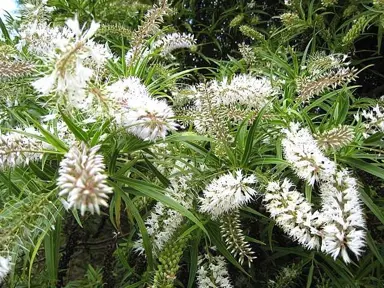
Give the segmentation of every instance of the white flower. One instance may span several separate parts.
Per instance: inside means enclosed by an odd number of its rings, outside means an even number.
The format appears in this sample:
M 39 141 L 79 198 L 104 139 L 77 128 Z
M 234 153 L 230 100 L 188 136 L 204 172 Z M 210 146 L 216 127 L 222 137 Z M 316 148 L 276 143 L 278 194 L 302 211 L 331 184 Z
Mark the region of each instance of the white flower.
M 144 47 L 140 45 L 139 47 L 135 47 L 128 50 L 125 56 L 125 60 L 126 66 L 130 66 L 128 65 L 134 64 L 137 59 L 144 59 L 150 55 L 151 51 L 148 47 Z
M 47 6 L 47 0 L 33 1 L 28 0 L 30 1 L 23 1 L 23 3 L 19 5 L 19 11 L 21 15 L 22 25 L 29 26 L 34 26 L 39 22 L 45 21 L 48 17 L 55 9 L 54 7 Z
M 145 223 L 149 237 L 151 237 L 152 241 L 153 249 L 154 253 L 157 254 L 164 248 L 167 243 L 172 237 L 176 231 L 183 221 L 183 216 L 176 211 L 169 208 L 162 203 L 158 202 L 152 210 L 149 216 L 146 220 Z M 144 251 L 143 242 L 141 237 L 134 245 L 135 250 L 141 253 Z
M 22 134 L 27 133 L 33 134 L 38 136 L 38 133 L 33 129 L 26 128 L 28 129 L 19 129 L 20 132 L 8 132 L 4 134 L 0 134 L 0 169 L 12 168 L 21 165 L 28 165 L 30 161 L 37 161 L 41 159 L 44 154 L 38 151 L 43 151 L 44 145 L 41 141 L 36 138 Z
M 20 38 L 17 48 L 20 50 L 26 46 L 28 51 L 32 54 L 41 57 L 51 55 L 56 47 L 55 43 L 63 41 L 71 36 L 71 31 L 66 27 L 51 27 L 48 23 L 44 22 L 36 22 L 34 23 L 26 23 L 21 26 L 19 30 Z
M 103 49 L 99 44 L 94 43 L 91 38 L 99 27 L 99 24 L 92 22 L 89 30 L 85 30 L 79 26 L 77 18 L 66 20 L 67 28 L 63 29 L 65 33 L 59 33 L 59 38 L 53 40 L 54 45 L 46 53 L 43 58 L 44 62 L 54 70 L 50 73 L 32 83 L 32 86 L 43 95 L 47 95 L 53 92 L 61 96 L 65 97 L 65 104 L 69 104 L 79 109 L 87 109 L 92 102 L 89 98 L 85 91 L 88 82 L 94 74 L 95 70 L 113 56 L 106 45 Z
M 246 44 L 243 42 L 238 45 L 239 49 L 238 47 L 240 53 L 242 57 L 248 65 L 253 64 L 256 62 L 256 57 L 252 47 L 247 44 Z
M 128 106 L 130 101 L 134 99 L 147 99 L 151 97 L 145 85 L 142 84 L 140 79 L 136 77 L 127 77 L 129 78 L 120 79 L 106 88 L 109 98 L 117 103 L 121 106 Z
M 159 138 L 164 138 L 169 130 L 176 130 L 178 125 L 172 120 L 174 113 L 171 107 L 163 100 L 158 100 L 151 97 L 146 87 L 141 83 L 139 78 L 133 77 L 129 77 L 125 79 L 119 80 L 105 89 L 108 91 L 108 96 L 111 102 L 111 113 L 117 125 L 121 126 L 127 129 L 128 132 L 144 140 L 156 141 Z
M 0 256 L 0 285 L 1 285 L 6 277 L 10 271 L 11 269 L 11 257 L 8 257 L 6 258 L 2 256 Z
M 334 162 L 330 160 L 326 157 L 318 146 L 316 141 L 307 128 L 300 128 L 300 124 L 292 122 L 288 129 L 283 129 L 285 137 L 282 142 L 285 158 L 293 167 L 297 175 L 301 178 L 307 181 L 312 185 L 323 177 L 325 178 L 336 173 L 336 166 Z
M 33 82 L 32 85 L 33 86 L 35 90 L 39 91 L 42 95 L 47 95 L 52 91 L 56 81 L 55 75 L 51 74 L 50 74 Z
M 376 105 L 376 106 L 369 110 L 364 110 L 361 114 L 365 119 L 364 118 L 363 124 L 366 131 L 365 130 L 364 137 L 366 138 L 370 135 L 374 134 L 378 132 L 384 133 L 384 108 L 378 105 Z
M 230 82 L 226 78 L 221 82 L 217 84 L 218 86 L 217 101 L 225 105 L 236 105 L 240 104 L 250 108 L 255 108 L 256 110 L 260 110 L 266 105 L 267 105 L 271 97 L 277 94 L 277 90 L 271 86 L 271 79 L 264 77 L 257 77 L 247 74 L 235 75 Z
M 127 131 L 144 140 L 156 141 L 159 137 L 164 139 L 168 131 L 177 129 L 177 124 L 170 118 L 174 118 L 174 113 L 169 105 L 164 101 L 148 98 L 150 99 L 143 100 L 135 99 L 128 104 L 127 111 L 122 116 L 120 124 L 128 129 Z
M 221 256 L 214 256 L 205 254 L 202 258 L 202 256 L 199 257 L 197 275 L 197 284 L 199 288 L 232 288 L 233 286 L 230 280 L 226 262 L 224 257 L 220 255 Z
M 81 210 L 81 216 L 87 211 L 94 213 L 100 214 L 100 205 L 108 207 L 106 200 L 109 194 L 113 192 L 112 188 L 106 184 L 107 175 L 105 173 L 105 165 L 103 162 L 103 156 L 96 154 L 100 147 L 100 146 L 89 148 L 83 142 L 79 146 L 75 145 L 66 153 L 64 158 L 60 163 L 58 183 L 59 191 L 59 196 L 68 195 L 67 200 L 69 204 L 68 208 L 74 207 Z
M 366 227 L 363 210 L 357 189 L 357 184 L 355 179 L 349 175 L 348 170 L 341 170 L 320 185 L 322 204 L 322 215 L 324 222 L 323 233 L 322 251 L 330 255 L 336 259 L 340 254 L 346 263 L 352 262 L 348 254 L 348 248 L 356 257 L 360 256 L 365 245 L 365 231 Z
M 292 189 L 293 185 L 289 180 L 285 178 L 282 183 L 276 182 L 270 182 L 266 188 L 267 192 L 264 197 L 265 207 L 279 226 L 291 237 L 302 245 L 309 249 L 318 248 L 320 244 L 319 227 L 322 223 L 321 216 L 317 211 L 312 212 L 312 206 L 297 190 Z
M 227 78 L 220 82 L 215 80 L 207 83 L 202 83 L 196 86 L 183 90 L 183 93 L 179 93 L 178 100 L 183 108 L 179 113 L 182 113 L 191 119 L 189 123 L 193 122 L 194 127 L 199 134 L 206 134 L 217 139 L 222 143 L 230 143 L 234 140 L 230 132 L 231 129 L 229 123 L 240 123 L 247 118 L 251 121 L 250 117 L 254 116 L 264 107 L 268 104 L 272 97 L 279 92 L 272 87 L 268 78 L 261 77 L 257 77 L 250 75 L 237 75 L 229 82 Z
M 145 223 L 149 237 L 152 239 L 153 250 L 155 254 L 159 254 L 183 222 L 185 218 L 180 213 L 166 206 L 159 201 L 152 210 L 149 216 L 146 220 Z M 171 182 L 175 185 L 168 188 L 166 195 L 170 197 L 188 209 L 191 208 L 193 199 L 187 192 L 186 187 L 175 184 L 179 182 L 171 176 Z M 143 242 L 142 238 L 141 238 L 135 242 L 134 246 L 135 250 L 141 253 L 144 251 Z
M 215 179 L 203 190 L 203 197 L 200 197 L 200 211 L 207 213 L 216 218 L 222 214 L 235 210 L 251 201 L 258 192 L 249 186 L 257 182 L 255 175 L 247 176 L 243 176 L 242 171 L 238 170 L 235 177 L 230 172 Z
M 238 107 L 239 105 L 246 109 L 250 109 L 253 108 L 257 110 L 261 110 L 269 102 L 270 98 L 278 93 L 276 89 L 272 87 L 270 79 L 265 77 L 257 77 L 247 74 L 240 74 L 233 77 L 231 81 L 226 78 L 220 82 L 214 80 L 205 85 L 200 84 L 197 88 L 191 88 L 193 89 L 192 93 L 196 93 L 196 102 L 195 104 L 198 110 L 201 105 L 200 101 L 204 98 L 203 94 L 210 94 L 210 104 L 218 107 L 221 105 L 232 107 Z
M 62 141 L 70 147 L 74 145 L 76 141 L 76 139 L 74 135 L 68 128 L 67 124 L 63 121 L 56 118 L 58 120 L 54 121 L 48 121 L 43 125 L 42 126 L 51 133 L 56 136 Z M 51 145 L 47 144 L 47 148 L 52 149 L 54 148 Z
M 170 56 L 173 51 L 178 49 L 185 48 L 190 48 L 194 45 L 196 44 L 196 40 L 195 40 L 193 35 L 191 34 L 179 33 L 175 32 L 177 33 L 168 34 L 163 36 L 158 40 L 154 43 L 154 48 L 161 48 L 161 50 L 160 55 L 165 56 Z

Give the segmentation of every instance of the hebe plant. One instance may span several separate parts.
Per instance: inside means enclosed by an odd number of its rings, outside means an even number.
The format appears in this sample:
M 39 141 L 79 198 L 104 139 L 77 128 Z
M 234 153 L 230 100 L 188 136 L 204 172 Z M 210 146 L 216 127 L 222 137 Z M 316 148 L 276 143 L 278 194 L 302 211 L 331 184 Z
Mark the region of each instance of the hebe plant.
M 193 34 L 177 32 L 169 23 L 180 13 L 166 0 L 152 5 L 137 5 L 129 20 L 110 22 L 112 12 L 120 13 L 117 1 L 102 1 L 106 6 L 85 1 L 79 9 L 75 1 L 28 1 L 20 6 L 20 16 L 1 25 L 3 37 L 0 48 L 1 121 L 0 144 L 0 284 L 11 287 L 261 287 L 367 287 L 383 285 L 381 268 L 384 263 L 382 252 L 383 201 L 379 195 L 384 173 L 383 161 L 384 101 L 360 97 L 356 82 L 362 71 L 354 65 L 349 52 L 370 25 L 381 25 L 380 2 L 368 3 L 329 1 L 287 1 L 277 4 L 285 9 L 277 24 L 261 26 L 274 21 L 259 11 L 257 2 L 237 3 L 227 15 L 233 15 L 233 20 L 228 22 L 229 29 L 239 29 L 247 43 L 239 43 L 239 52 L 227 60 L 206 59 L 212 65 L 203 76 L 198 68 L 181 70 L 179 53 L 187 49 L 199 55 L 200 44 Z

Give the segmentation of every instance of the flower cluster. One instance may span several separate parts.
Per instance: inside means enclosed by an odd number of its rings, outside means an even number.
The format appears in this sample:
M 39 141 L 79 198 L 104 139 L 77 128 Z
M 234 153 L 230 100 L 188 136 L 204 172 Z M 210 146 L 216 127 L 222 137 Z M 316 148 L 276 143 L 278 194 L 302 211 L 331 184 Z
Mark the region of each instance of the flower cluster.
M 46 20 L 51 13 L 55 11 L 55 7 L 47 6 L 48 0 L 32 0 L 34 1 L 28 0 L 30 1 L 23 1 L 20 5 L 20 10 L 22 17 L 30 23 L 37 24 L 35 23 L 41 22 Z
M 352 252 L 356 257 L 360 256 L 365 245 L 365 223 L 364 216 L 358 194 L 356 180 L 350 176 L 347 170 L 340 170 L 326 180 L 324 178 L 320 185 L 321 197 L 322 201 L 321 206 L 321 211 L 312 211 L 312 207 L 297 190 L 292 189 L 293 185 L 289 180 L 284 179 L 282 183 L 276 182 L 270 182 L 266 188 L 267 192 L 264 198 L 265 204 L 268 211 L 285 233 L 304 246 L 309 249 L 316 249 L 321 248 L 321 251 L 331 255 L 335 259 L 340 255 L 347 264 L 351 261 L 348 251 Z
M 275 288 L 288 287 L 294 285 L 297 281 L 297 277 L 302 273 L 302 269 L 299 264 L 293 264 L 288 266 L 287 266 L 280 270 L 277 276 L 274 280 L 270 279 L 269 278 L 268 284 L 268 288 Z
M 113 56 L 107 47 L 96 44 L 91 39 L 96 32 L 100 25 L 93 21 L 88 31 L 80 27 L 77 18 L 66 20 L 67 29 L 69 30 L 69 37 L 64 37 L 60 39 L 55 39 L 53 49 L 47 52 L 43 59 L 52 71 L 43 77 L 37 80 L 32 84 L 35 89 L 43 95 L 48 95 L 53 92 L 57 94 L 65 97 L 65 102 L 79 109 L 85 109 L 92 103 L 92 99 L 89 99 L 85 89 L 94 72 L 93 66 L 99 67 L 105 64 L 107 60 Z
M 129 77 L 129 78 L 118 81 L 108 87 L 107 88 L 109 98 L 114 102 L 112 112 L 114 118 L 118 126 L 126 128 L 128 132 L 144 140 L 154 141 L 159 138 L 165 138 L 168 131 L 176 130 L 177 124 L 171 119 L 174 117 L 174 113 L 171 107 L 167 104 L 165 100 L 159 100 L 151 97 L 146 87 L 142 84 L 141 84 L 139 79 L 134 77 Z
M 256 57 L 252 47 L 244 43 L 242 43 L 238 45 L 238 49 L 243 58 L 248 65 L 254 64 L 256 61 Z
M 174 284 L 176 277 L 177 272 L 179 268 L 179 263 L 182 257 L 185 248 L 191 236 L 187 235 L 178 239 L 175 237 L 165 246 L 158 258 L 160 263 L 157 267 L 153 280 L 153 284 L 149 287 L 154 288 L 174 287 Z
M 11 78 L 22 77 L 27 76 L 31 74 L 34 68 L 30 63 L 22 61 L 0 61 L 0 79 L 3 78 L 8 79 L 6 78 Z
M 177 212 L 171 209 L 167 209 L 165 205 L 161 203 L 157 203 L 146 220 L 145 223 L 149 237 L 152 237 L 152 242 L 153 250 L 156 254 L 163 249 L 166 244 L 171 238 L 183 220 L 183 216 Z M 134 245 L 135 250 L 140 253 L 140 254 L 144 252 L 143 239 L 139 238 Z
M 264 77 L 257 77 L 247 74 L 241 74 L 233 77 L 230 83 L 227 78 L 220 82 L 214 81 L 211 83 L 212 87 L 215 91 L 215 103 L 226 105 L 244 105 L 250 108 L 253 108 L 260 111 L 269 101 L 271 97 L 277 94 L 277 90 L 271 86 L 271 79 Z
M 44 143 L 36 138 L 25 135 L 26 134 L 30 134 L 37 135 L 36 131 L 32 128 L 28 129 L 25 129 L 18 132 L 8 132 L 4 134 L 0 134 L 0 169 L 12 168 L 17 166 L 24 165 L 28 165 L 30 161 L 37 161 L 41 159 L 43 155 L 42 151 L 44 148 Z
M 100 205 L 108 207 L 106 200 L 109 194 L 113 192 L 112 188 L 106 184 L 107 175 L 104 173 L 105 165 L 103 162 L 103 156 L 96 154 L 100 147 L 101 146 L 95 146 L 89 149 L 84 142 L 79 145 L 74 145 L 65 155 L 64 159 L 60 162 L 59 177 L 57 181 L 59 189 L 59 196 L 68 195 L 67 202 L 64 202 L 68 209 L 73 207 L 81 210 L 81 216 L 87 211 L 94 213 L 100 214 Z
M 291 183 L 285 179 L 282 185 L 276 182 L 272 182 L 268 185 L 267 192 L 282 191 L 286 193 L 267 193 L 265 197 L 266 206 L 273 218 L 281 215 L 281 219 L 276 222 L 292 237 L 308 248 L 318 248 L 321 236 L 321 250 L 335 258 L 341 255 L 346 264 L 351 261 L 347 251 L 351 251 L 356 257 L 360 256 L 365 243 L 365 223 L 357 189 L 356 180 L 350 176 L 347 170 L 337 170 L 335 163 L 324 156 L 313 137 L 307 129 L 301 129 L 297 123 L 291 123 L 290 128 L 285 130 L 286 137 L 282 142 L 287 161 L 293 166 L 297 175 L 307 181 L 312 185 L 318 180 L 320 187 L 322 203 L 321 212 L 311 212 L 311 205 L 295 190 L 290 192 Z M 326 148 L 330 147 L 335 148 L 340 147 L 337 143 L 348 144 L 353 135 L 348 126 L 340 126 L 319 136 L 318 143 Z M 303 227 L 307 228 L 306 233 L 302 232 Z M 316 235 L 313 240 L 309 235 Z M 297 217 L 302 220 L 297 222 Z
M 183 215 L 160 202 L 157 202 L 145 222 L 148 234 L 152 241 L 153 250 L 155 254 L 159 254 L 175 234 L 177 230 L 184 221 Z M 170 197 L 188 209 L 192 207 L 193 198 L 191 194 L 191 183 L 194 176 L 188 170 L 180 175 L 181 171 L 188 168 L 185 164 L 178 161 L 174 165 L 175 167 L 168 173 L 171 185 L 166 190 L 166 196 Z M 140 253 L 144 252 L 143 241 L 140 237 L 134 244 L 134 249 Z
M 334 70 L 343 67 L 349 67 L 350 63 L 348 55 L 335 53 L 327 55 L 323 52 L 318 52 L 313 55 L 309 57 L 309 59 L 306 64 L 307 65 L 301 68 L 307 71 L 311 76 L 315 76 L 320 75 L 328 71 Z
M 193 95 L 191 98 L 192 105 L 187 105 L 186 110 L 181 110 L 181 114 L 186 114 L 192 118 L 193 124 L 196 131 L 201 134 L 206 134 L 214 136 L 219 140 L 223 142 L 227 141 L 231 142 L 231 137 L 227 127 L 228 116 L 227 109 L 217 104 L 215 96 L 216 90 L 209 84 L 200 84 L 199 86 L 191 88 L 191 94 Z
M 245 259 L 250 267 L 254 259 L 257 258 L 251 248 L 249 243 L 245 240 L 245 236 L 243 231 L 241 227 L 239 210 L 230 214 L 223 215 L 220 220 L 220 229 L 228 250 L 232 253 L 234 257 L 238 257 L 240 265 L 242 265 Z
M 214 256 L 206 254 L 199 257 L 198 265 L 197 278 L 197 283 L 199 288 L 232 288 L 233 286 L 230 281 L 229 274 L 227 268 L 227 264 L 223 256 Z
M 338 2 L 338 0 L 322 0 L 321 2 L 324 7 L 330 7 L 335 6 Z
M 218 81 L 214 80 L 207 83 L 202 83 L 194 87 L 191 87 L 189 93 L 178 93 L 178 95 L 187 99 L 188 101 L 185 107 L 180 111 L 181 117 L 186 115 L 190 117 L 197 132 L 201 134 L 207 134 L 214 137 L 223 143 L 226 142 L 230 143 L 232 140 L 229 130 L 228 124 L 232 122 L 239 123 L 251 115 L 256 115 L 263 107 L 267 105 L 273 96 L 278 94 L 278 90 L 272 87 L 270 79 L 265 77 L 258 77 L 247 74 L 240 74 L 233 77 L 231 81 L 227 78 L 222 81 Z
M 361 114 L 364 119 L 363 123 L 365 130 L 364 134 L 363 134 L 365 138 L 368 138 L 369 136 L 379 132 L 384 134 L 384 108 L 378 105 L 376 105 L 376 106 L 369 110 L 363 110 Z M 358 114 L 355 118 L 359 118 Z
M 179 227 L 184 221 L 184 217 L 178 212 L 168 207 L 159 201 L 152 210 L 148 218 L 146 219 L 145 224 L 146 225 L 148 234 L 152 241 L 153 249 L 154 253 L 156 254 L 160 253 L 173 236 Z M 184 198 L 183 200 L 180 196 L 186 192 L 182 191 L 176 191 L 169 188 L 167 196 L 172 197 L 185 207 L 189 208 L 191 205 L 191 199 Z M 135 242 L 135 250 L 141 253 L 144 251 L 143 242 L 141 237 L 139 240 Z M 179 199 L 176 198 L 177 195 Z
M 11 267 L 11 261 L 10 257 L 6 257 L 0 256 L 0 285 L 1 285 L 3 281 L 10 271 Z
M 271 216 L 282 229 L 290 236 L 308 249 L 318 248 L 320 245 L 320 233 L 319 228 L 322 223 L 321 217 L 317 211 L 312 212 L 312 206 L 297 190 L 292 189 L 293 185 L 286 177 L 281 183 L 277 182 L 270 182 L 266 188 L 267 192 L 264 198 L 265 206 Z
M 297 123 L 291 123 L 288 129 L 283 129 L 285 137 L 282 141 L 282 147 L 283 145 L 285 159 L 290 163 L 299 177 L 307 181 L 312 185 L 322 177 L 326 177 L 335 174 L 336 170 L 336 166 L 334 162 L 328 159 L 323 153 L 317 144 L 316 141 L 308 129 L 299 127 L 301 126 Z
M 332 149 L 337 150 L 348 145 L 349 144 L 353 141 L 355 135 L 352 127 L 347 125 L 341 125 L 339 126 L 334 128 L 317 135 L 314 135 L 315 139 L 316 139 L 317 143 L 322 150 Z
M 369 22 L 369 20 L 367 16 L 363 14 L 357 18 L 355 18 L 352 25 L 348 31 L 344 36 L 341 41 L 343 46 L 346 47 L 352 45 L 356 38 L 357 38 L 363 33 L 366 28 L 366 27 Z
M 221 215 L 237 209 L 251 201 L 258 192 L 254 189 L 251 186 L 257 182 L 255 175 L 245 176 L 241 170 L 237 170 L 235 176 L 230 172 L 221 176 L 218 178 L 213 180 L 203 191 L 203 197 L 200 197 L 200 211 L 209 214 L 214 218 L 216 218 Z
M 22 25 L 19 31 L 20 39 L 16 46 L 18 50 L 22 50 L 23 47 L 26 47 L 29 52 L 33 55 L 40 57 L 45 57 L 50 51 L 54 51 L 56 44 L 62 42 L 71 37 L 71 30 L 66 27 L 51 27 L 48 23 L 44 22 L 40 22 L 32 23 L 28 22 Z
M 287 12 L 282 14 L 278 17 L 281 19 L 283 25 L 289 30 L 295 29 L 295 26 L 302 24 L 305 24 L 305 20 L 304 22 L 297 13 Z
M 336 259 L 340 254 L 346 263 L 351 262 L 348 250 L 352 252 L 356 257 L 360 256 L 365 245 L 365 229 L 366 227 L 361 203 L 359 199 L 359 193 L 357 190 L 357 184 L 355 179 L 349 175 L 348 170 L 341 170 L 320 185 L 322 204 L 322 210 L 321 212 L 324 224 L 322 230 L 323 238 L 321 250 Z
M 167 34 L 163 36 L 153 44 L 155 48 L 160 48 L 161 50 L 160 55 L 164 56 L 163 57 L 167 56 L 171 56 L 171 53 L 175 50 L 185 48 L 189 48 L 193 47 L 196 43 L 196 39 L 195 41 L 193 34 L 177 33 L 173 33 L 171 34 Z
M 300 99 L 306 101 L 315 96 L 317 96 L 326 91 L 338 88 L 336 87 L 346 85 L 353 81 L 357 78 L 357 70 L 348 66 L 350 63 L 346 61 L 347 56 L 342 54 L 333 54 L 329 55 L 317 54 L 311 58 L 307 64 L 308 65 L 301 68 L 306 69 L 307 74 L 297 79 L 297 88 Z

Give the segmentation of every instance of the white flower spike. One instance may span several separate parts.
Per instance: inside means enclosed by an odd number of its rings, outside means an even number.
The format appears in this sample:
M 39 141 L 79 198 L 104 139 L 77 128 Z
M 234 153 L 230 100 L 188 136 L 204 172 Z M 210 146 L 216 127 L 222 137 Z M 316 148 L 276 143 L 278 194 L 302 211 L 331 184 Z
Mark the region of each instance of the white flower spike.
M 203 197 L 200 197 L 200 212 L 208 213 L 214 218 L 216 218 L 222 214 L 235 210 L 251 201 L 258 192 L 254 189 L 250 187 L 257 182 L 255 175 L 243 176 L 242 170 L 236 170 L 236 177 L 230 172 L 215 179 L 204 189 L 203 193 L 204 193 Z
M 74 145 L 66 154 L 60 165 L 58 183 L 59 191 L 59 196 L 67 195 L 68 208 L 79 208 L 83 216 L 87 210 L 92 214 L 96 213 L 100 215 L 100 205 L 103 206 L 108 207 L 107 199 L 109 194 L 113 193 L 113 189 L 106 184 L 107 175 L 105 173 L 105 165 L 103 162 L 103 156 L 96 154 L 100 147 L 100 146 L 89 148 L 83 143 L 79 145 Z
M 299 177 L 307 181 L 312 185 L 321 179 L 335 174 L 336 170 L 336 164 L 327 158 L 318 146 L 316 141 L 308 129 L 299 127 L 301 126 L 297 123 L 291 123 L 288 129 L 283 129 L 285 137 L 282 141 L 285 159 L 291 164 L 294 170 Z
M 323 234 L 323 240 L 321 248 L 323 252 L 330 254 L 335 260 L 340 254 L 345 263 L 351 262 L 349 253 L 353 253 L 357 258 L 362 254 L 365 243 L 365 233 L 366 225 L 361 202 L 359 196 L 356 179 L 350 176 L 349 172 L 345 169 L 338 172 L 332 177 L 322 183 L 320 187 L 322 202 L 322 215 L 324 223 L 322 234 Z

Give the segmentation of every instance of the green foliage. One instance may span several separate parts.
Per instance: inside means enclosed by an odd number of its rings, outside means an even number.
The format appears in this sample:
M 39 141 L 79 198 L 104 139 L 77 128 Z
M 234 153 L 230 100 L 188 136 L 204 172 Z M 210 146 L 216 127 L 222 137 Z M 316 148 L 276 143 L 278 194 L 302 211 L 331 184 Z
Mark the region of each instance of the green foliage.
M 49 0 L 46 6 L 56 9 L 44 11 L 42 1 L 23 1 L 40 7 L 36 13 L 25 10 L 21 18 L 1 20 L 0 61 L 0 249 L 0 260 L 10 257 L 12 265 L 4 278 L 5 287 L 200 287 L 205 274 L 217 277 L 201 259 L 211 264 L 209 257 L 224 255 L 232 287 L 380 287 L 384 285 L 382 269 L 384 262 L 384 182 L 383 99 L 375 99 L 383 93 L 381 63 L 384 2 L 380 1 L 295 1 L 268 1 L 261 5 L 258 1 L 161 1 L 155 4 L 150 1 L 90 0 Z M 321 249 L 304 249 L 279 223 L 265 207 L 268 183 L 289 178 L 313 211 L 323 211 L 321 181 L 316 180 L 314 185 L 298 174 L 294 163 L 290 162 L 284 149 L 285 131 L 293 121 L 307 128 L 326 159 L 334 162 L 338 169 L 346 168 L 356 182 L 366 221 L 365 247 L 360 257 L 353 256 L 349 265 Z M 72 106 L 70 89 L 60 94 L 59 87 L 44 95 L 38 92 L 33 82 L 58 70 L 59 48 L 49 56 L 36 54 L 29 47 L 37 44 L 20 32 L 34 20 L 48 23 L 48 28 L 59 27 L 76 15 L 85 32 L 93 20 L 101 24 L 91 40 L 97 45 L 108 45 L 114 55 L 96 70 L 91 62 L 83 64 L 94 72 L 85 89 L 91 108 Z M 102 172 L 90 169 L 89 174 L 99 172 L 105 174 L 105 183 L 114 190 L 105 200 L 108 207 L 101 207 L 100 215 L 80 214 L 67 197 L 59 194 L 62 188 L 57 183 L 63 161 L 80 141 L 89 149 L 96 146 L 105 166 Z M 254 189 L 256 194 L 241 205 L 231 204 L 228 210 L 217 218 L 201 208 L 210 184 L 226 175 L 238 176 L 239 170 L 246 176 L 255 176 L 257 183 L 243 183 L 230 193 L 244 198 L 244 189 Z M 175 113 L 167 120 L 147 111 L 152 107 L 129 108 L 142 94 L 132 81 L 109 100 L 112 85 L 126 79 L 138 79 L 158 108 L 163 104 Z M 148 113 L 138 119 L 149 118 L 151 132 L 158 134 L 166 123 L 175 123 L 175 129 L 166 128 L 163 137 L 143 139 L 134 129 L 138 124 L 119 125 L 120 110 L 115 109 L 119 104 L 130 111 Z M 160 40 L 174 31 L 187 31 L 195 35 L 198 43 L 187 52 L 164 56 Z M 73 180 L 77 174 L 72 171 L 67 184 L 81 185 L 88 174 Z M 82 48 L 65 50 L 68 60 Z M 264 102 L 258 106 L 251 101 L 260 93 Z M 75 186 L 86 194 L 95 187 Z M 134 98 L 123 99 L 130 89 L 134 90 Z M 74 62 L 84 62 L 86 52 Z M 241 75 L 249 76 L 243 84 Z M 224 194 L 210 204 L 225 198 Z M 288 216 L 296 220 L 300 215 Z

